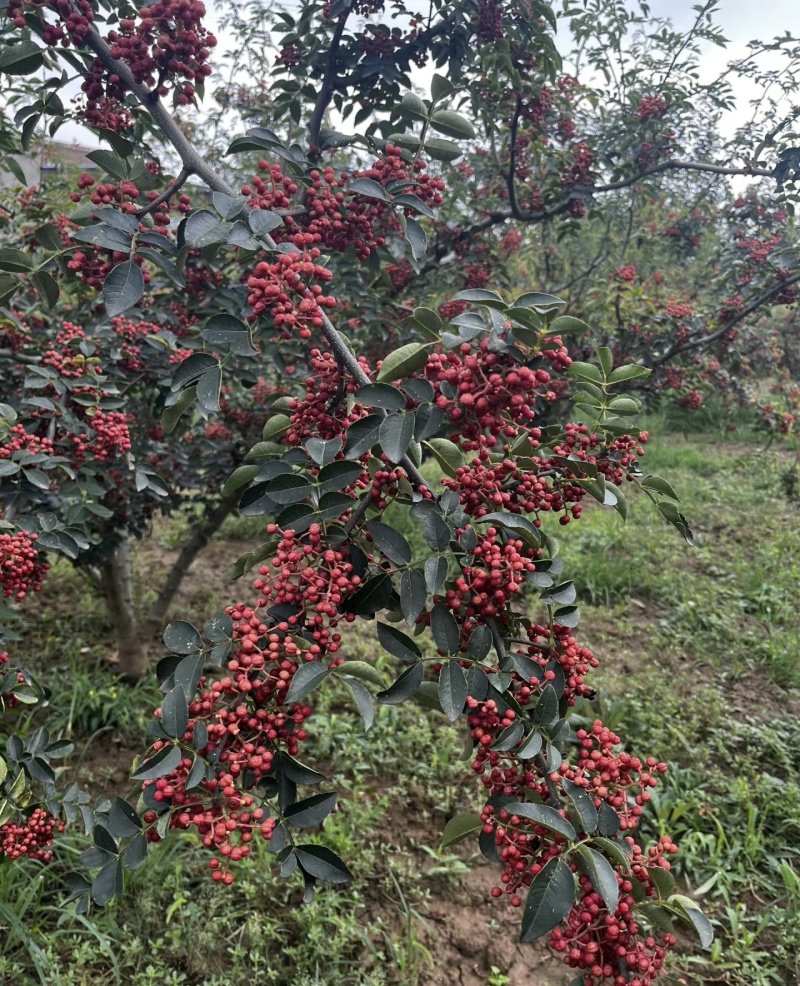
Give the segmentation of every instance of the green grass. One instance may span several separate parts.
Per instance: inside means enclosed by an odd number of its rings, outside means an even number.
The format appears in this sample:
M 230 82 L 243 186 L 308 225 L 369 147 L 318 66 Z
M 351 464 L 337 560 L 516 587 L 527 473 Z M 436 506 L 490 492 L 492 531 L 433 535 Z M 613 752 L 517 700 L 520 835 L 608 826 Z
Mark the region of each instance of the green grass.
M 800 657 L 800 510 L 782 495 L 780 450 L 765 450 L 749 424 L 730 434 L 714 420 L 691 419 L 703 429 L 687 437 L 688 420 L 660 415 L 646 422 L 653 437 L 642 465 L 670 481 L 695 532 L 695 547 L 689 548 L 643 497 L 630 496 L 628 521 L 595 505 L 559 534 L 568 576 L 575 579 L 583 616 L 577 635 L 591 644 L 603 664 L 596 674 L 600 696 L 576 711 L 606 721 L 636 753 L 664 758 L 672 765 L 644 823 L 643 838 L 669 832 L 681 846 L 676 872 L 685 888 L 697 894 L 714 920 L 718 938 L 711 953 L 684 952 L 679 967 L 689 982 L 756 986 L 800 980 Z M 303 758 L 321 765 L 341 792 L 339 807 L 326 826 L 325 840 L 351 864 L 357 880 L 343 891 L 321 890 L 312 905 L 300 906 L 298 886 L 281 880 L 264 846 L 242 869 L 231 891 L 209 882 L 202 853 L 184 840 L 169 839 L 131 879 L 121 903 L 82 922 L 61 908 L 52 882 L 32 867 L 0 868 L 0 925 L 7 938 L 0 959 L 0 982 L 9 986 L 91 986 L 96 983 L 223 986 L 243 981 L 275 986 L 422 986 L 430 964 L 442 962 L 425 910 L 432 899 L 459 901 L 465 856 L 432 850 L 448 816 L 480 804 L 480 791 L 461 756 L 463 733 L 417 707 L 383 708 L 367 737 L 347 692 L 322 688 Z M 58 565 L 50 583 L 63 601 L 45 621 L 24 614 L 21 626 L 36 666 L 67 685 L 56 690 L 49 715 L 91 765 L 97 750 L 117 741 L 134 749 L 159 695 L 152 685 L 120 689 L 103 659 L 96 635 L 109 632 L 100 609 L 68 566 Z M 393 668 L 392 658 L 378 655 L 370 624 L 348 635 L 346 656 Z M 428 554 L 420 525 L 407 525 L 404 512 L 393 508 L 386 519 L 402 528 L 418 559 Z M 259 537 L 263 524 L 231 519 L 220 538 Z M 70 869 L 81 840 L 71 835 L 56 869 Z M 486 986 L 501 986 L 508 972 L 494 961 L 486 970 Z M 104 764 L 95 780 L 98 793 L 112 769 Z

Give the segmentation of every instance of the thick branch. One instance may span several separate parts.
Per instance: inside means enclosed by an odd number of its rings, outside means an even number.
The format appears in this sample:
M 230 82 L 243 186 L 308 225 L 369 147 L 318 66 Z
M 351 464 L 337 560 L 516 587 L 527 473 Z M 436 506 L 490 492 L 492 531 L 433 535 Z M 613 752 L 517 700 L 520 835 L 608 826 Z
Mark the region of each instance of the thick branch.
M 515 184 L 517 132 L 522 103 L 521 97 L 518 96 L 511 122 L 509 134 L 509 167 L 507 177 L 507 187 L 511 212 L 514 218 L 521 218 L 521 214 L 516 196 Z
M 179 554 L 160 589 L 157 597 L 150 608 L 144 626 L 144 630 L 147 636 L 155 636 L 162 628 L 169 607 L 184 577 L 199 553 L 203 550 L 234 508 L 238 499 L 239 490 L 227 496 L 205 514 L 201 522 L 194 527 L 189 537 L 184 543 Z
M 338 65 L 338 55 L 339 47 L 349 13 L 352 8 L 348 7 L 340 16 L 335 28 L 327 54 L 325 71 L 309 124 L 309 143 L 313 154 L 318 155 L 320 132 L 324 116 L 334 92 Z

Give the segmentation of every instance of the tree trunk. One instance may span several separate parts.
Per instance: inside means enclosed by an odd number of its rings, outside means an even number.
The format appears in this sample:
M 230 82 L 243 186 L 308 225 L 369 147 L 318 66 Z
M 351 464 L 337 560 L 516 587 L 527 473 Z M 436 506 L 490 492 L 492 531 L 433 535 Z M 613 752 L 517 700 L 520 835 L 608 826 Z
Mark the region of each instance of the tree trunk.
M 133 595 L 132 572 L 129 539 L 124 535 L 120 542 L 109 557 L 103 561 L 101 566 L 103 587 L 109 612 L 115 628 L 117 643 L 119 672 L 124 679 L 137 682 L 147 672 L 148 664 L 146 650 L 143 644 L 135 614 Z
M 161 635 L 166 621 L 167 612 L 182 581 L 197 556 L 207 545 L 214 534 L 221 526 L 236 504 L 240 495 L 240 491 L 235 491 L 206 512 L 201 521 L 193 528 L 189 537 L 183 545 L 177 559 L 168 573 L 156 599 L 152 604 L 144 623 L 143 636 L 147 639 Z

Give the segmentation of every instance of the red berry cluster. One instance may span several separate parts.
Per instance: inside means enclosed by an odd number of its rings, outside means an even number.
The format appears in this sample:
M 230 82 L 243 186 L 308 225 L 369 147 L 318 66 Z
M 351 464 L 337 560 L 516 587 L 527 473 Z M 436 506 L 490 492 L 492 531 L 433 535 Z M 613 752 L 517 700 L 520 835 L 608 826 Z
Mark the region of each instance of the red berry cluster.
M 522 246 L 523 240 L 521 233 L 515 229 L 508 229 L 502 237 L 500 245 L 502 249 L 509 255 L 518 253 Z
M 550 387 L 551 373 L 543 368 L 531 368 L 514 361 L 507 355 L 490 351 L 486 339 L 477 346 L 464 342 L 457 351 L 432 353 L 423 371 L 436 390 L 436 404 L 450 419 L 458 430 L 456 438 L 465 439 L 465 449 L 496 445 L 499 437 L 511 438 L 518 433 L 518 425 L 527 425 L 536 418 L 535 400 L 553 401 L 557 396 Z M 560 347 L 543 351 L 554 369 L 566 369 L 572 363 L 565 349 Z M 455 396 L 448 396 L 454 390 Z
M 23 424 L 16 424 L 10 430 L 9 436 L 4 444 L 0 445 L 0 460 L 13 458 L 20 453 L 54 455 L 54 446 L 52 440 L 27 433 Z
M 446 321 L 452 320 L 462 314 L 466 310 L 468 306 L 467 302 L 454 300 L 444 303 L 439 307 L 438 312 L 442 319 Z
M 634 915 L 634 899 L 631 894 L 633 887 L 631 880 L 617 876 L 620 887 L 619 902 L 614 914 L 609 914 L 601 897 L 593 888 L 590 880 L 582 874 L 579 878 L 581 896 L 566 919 L 566 927 L 559 926 L 550 934 L 549 945 L 558 953 L 562 954 L 567 965 L 581 971 L 584 986 L 607 983 L 617 986 L 648 986 L 657 979 L 664 964 L 667 949 L 676 943 L 676 937 L 669 933 L 639 937 L 640 929 Z M 621 961 L 626 964 L 629 975 L 620 974 Z
M 53 854 L 48 847 L 52 845 L 55 833 L 62 833 L 66 823 L 55 818 L 42 808 L 37 808 L 23 821 L 8 821 L 0 827 L 0 856 L 4 855 L 13 861 L 23 856 L 46 863 L 51 861 Z
M 460 573 L 442 601 L 452 610 L 460 612 L 466 621 L 477 619 L 482 622 L 505 611 L 510 601 L 519 594 L 525 581 L 525 574 L 535 570 L 534 560 L 541 552 L 519 540 L 510 539 L 502 540 L 497 529 L 490 527 L 483 533 L 476 533 L 477 545 L 470 551 L 471 563 L 463 565 Z M 462 536 L 465 531 L 459 530 L 457 535 Z
M 503 7 L 500 0 L 480 0 L 478 8 L 477 22 L 475 30 L 478 38 L 481 42 L 488 44 L 498 40 L 504 36 L 503 13 Z
M 469 289 L 478 289 L 483 287 L 492 279 L 492 269 L 490 265 L 485 263 L 470 263 L 465 266 L 464 288 Z
M 589 670 L 599 667 L 599 662 L 590 649 L 580 645 L 571 635 L 571 629 L 556 624 L 552 628 L 533 624 L 526 633 L 532 644 L 523 650 L 515 649 L 538 664 L 544 671 L 543 680 L 532 678 L 525 681 L 519 676 L 523 683 L 518 692 L 520 704 L 528 705 L 531 697 L 542 684 L 555 680 L 555 672 L 549 668 L 554 663 L 560 666 L 564 679 L 564 696 L 569 707 L 573 706 L 578 698 L 594 696 L 594 690 L 584 682 Z
M 698 390 L 694 389 L 683 395 L 679 401 L 679 405 L 690 410 L 697 410 L 703 405 L 703 394 Z
M 275 824 L 263 807 L 255 805 L 254 797 L 235 786 L 245 773 L 255 783 L 269 775 L 279 750 L 295 757 L 307 735 L 303 725 L 313 711 L 300 701 L 286 707 L 285 696 L 301 662 L 315 660 L 323 648 L 317 643 L 303 653 L 289 636 L 290 622 L 281 622 L 271 629 L 256 609 L 238 604 L 227 611 L 234 621 L 235 654 L 228 662 L 229 675 L 209 685 L 201 678 L 197 695 L 189 705 L 189 722 L 183 740 L 192 743 L 198 723 L 204 725 L 209 742 L 199 753 L 216 755 L 225 769 L 215 779 L 199 781 L 193 789 L 186 788 L 193 760 L 186 757 L 170 774 L 142 786 L 150 789 L 153 803 L 170 811 L 169 827 L 175 829 L 196 829 L 204 845 L 217 851 L 224 859 L 212 858 L 209 863 L 214 881 L 234 882 L 227 865 L 247 856 L 256 828 L 266 840 L 272 837 Z M 159 841 L 156 825 L 159 811 L 151 810 L 144 814 L 148 840 Z M 338 649 L 338 634 L 326 644 L 329 654 Z M 156 751 L 164 746 L 160 740 L 153 745 Z
M 685 302 L 681 302 L 671 299 L 666 302 L 665 310 L 666 314 L 672 318 L 679 320 L 687 318 L 693 314 L 693 310 L 691 305 Z
M 280 540 L 269 563 L 259 568 L 260 577 L 253 582 L 253 587 L 262 597 L 258 602 L 258 607 L 287 606 L 296 612 L 285 621 L 292 627 L 302 626 L 313 629 L 315 641 L 320 630 L 320 641 L 330 654 L 338 650 L 338 643 L 330 640 L 326 629 L 338 626 L 342 603 L 359 588 L 362 581 L 349 559 L 349 546 L 334 548 L 328 546 L 319 524 L 312 524 L 302 542 L 292 530 L 282 531 L 271 523 L 266 530 L 271 535 L 280 535 Z
M 636 109 L 637 118 L 641 121 L 645 121 L 652 118 L 663 118 L 667 111 L 667 106 L 663 97 L 659 95 L 650 95 L 642 98 Z
M 8 667 L 9 661 L 9 656 L 7 652 L 0 652 L 0 686 L 4 685 L 4 679 L 10 674 L 15 676 L 17 683 L 23 683 L 25 679 L 21 672 L 16 672 Z M 0 710 L 7 710 L 12 709 L 20 705 L 19 700 L 14 696 L 13 689 L 4 691 L 0 690 Z
M 302 398 L 293 398 L 289 400 L 290 424 L 283 437 L 284 443 L 291 446 L 301 445 L 308 437 L 317 437 L 328 440 L 342 436 L 351 424 L 368 413 L 366 408 L 357 404 L 348 410 L 347 394 L 354 393 L 358 388 L 356 383 L 350 379 L 343 380 L 337 363 L 333 355 L 314 348 L 310 354 L 309 367 L 312 373 L 305 380 L 306 395 Z M 363 370 L 370 375 L 371 371 L 363 357 L 360 361 Z
M 87 416 L 86 422 L 91 428 L 91 433 L 71 436 L 74 445 L 73 458 L 77 464 L 81 464 L 89 457 L 100 463 L 123 457 L 131 450 L 132 445 L 129 426 L 133 420 L 130 415 L 122 412 L 105 412 L 98 409 L 91 416 Z
M 323 309 L 335 307 L 336 302 L 333 297 L 325 296 L 320 283 L 307 284 L 312 280 L 328 284 L 332 279 L 332 272 L 315 262 L 321 257 L 320 250 L 315 247 L 306 252 L 294 252 L 277 256 L 273 262 L 261 261 L 247 280 L 249 292 L 248 303 L 252 308 L 253 320 L 268 311 L 276 326 L 287 337 L 296 332 L 301 339 L 311 338 L 312 329 L 323 326 Z
M 636 280 L 637 272 L 635 265 L 625 265 L 617 270 L 612 277 L 618 281 L 631 283 Z
M 90 32 L 94 17 L 94 11 L 90 0 L 9 0 L 6 12 L 7 16 L 12 19 L 17 27 L 21 29 L 27 26 L 25 12 L 37 14 L 39 31 L 45 44 L 51 46 L 61 44 L 67 48 L 72 43 L 79 47 Z M 54 23 L 46 18 L 45 11 L 50 11 L 56 14 L 62 23 Z
M 131 69 L 136 81 L 158 89 L 161 96 L 168 94 L 167 81 L 174 83 L 179 104 L 185 105 L 192 102 L 196 93 L 195 84 L 202 84 L 213 71 L 208 63 L 210 51 L 217 43 L 216 38 L 201 24 L 206 12 L 204 4 L 198 0 L 158 0 L 145 5 L 138 12 L 139 21 L 126 17 L 119 21 L 119 31 L 112 31 L 108 36 L 112 57 L 123 60 Z
M 29 591 L 38 592 L 41 587 L 43 577 L 51 566 L 39 559 L 39 553 L 35 546 L 38 534 L 19 531 L 14 533 L 0 532 L 0 582 L 3 597 L 11 597 L 20 602 Z
M 667 772 L 667 765 L 650 757 L 644 762 L 623 750 L 619 751 L 620 737 L 604 726 L 600 720 L 595 720 L 590 731 L 583 729 L 577 731 L 576 736 L 580 744 L 578 764 L 574 767 L 565 762 L 559 769 L 560 777 L 571 781 L 591 794 L 597 808 L 603 801 L 614 809 L 620 817 L 622 830 L 635 828 L 645 806 L 651 799 L 650 790 L 657 785 L 656 775 Z

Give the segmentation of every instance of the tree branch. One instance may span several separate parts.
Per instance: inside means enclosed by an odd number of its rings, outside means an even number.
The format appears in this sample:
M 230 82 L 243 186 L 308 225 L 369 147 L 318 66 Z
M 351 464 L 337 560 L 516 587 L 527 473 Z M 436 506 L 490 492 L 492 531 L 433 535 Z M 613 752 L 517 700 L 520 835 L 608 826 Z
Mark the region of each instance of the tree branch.
M 337 71 L 337 59 L 339 47 L 346 23 L 352 8 L 348 6 L 340 16 L 336 25 L 327 54 L 325 71 L 309 124 L 309 143 L 312 155 L 316 158 L 320 156 L 319 143 L 321 125 L 335 88 L 335 82 Z
M 162 585 L 155 600 L 152 604 L 144 622 L 144 631 L 147 636 L 154 636 L 162 629 L 168 609 L 184 577 L 199 553 L 204 549 L 236 505 L 240 491 L 236 490 L 206 512 L 200 523 L 193 528 L 189 537 L 183 544 L 179 554 Z
M 159 126 L 163 135 L 178 153 L 185 168 L 199 177 L 213 190 L 236 196 L 238 192 L 200 156 L 156 94 L 137 82 L 127 64 L 112 57 L 109 47 L 93 26 L 84 43 L 98 56 L 109 71 L 117 75 Z M 322 331 L 331 348 L 339 366 L 346 370 L 362 386 L 371 382 L 353 353 L 326 314 L 322 312 L 323 325 Z M 416 485 L 428 488 L 424 478 L 410 459 L 406 455 L 401 463 L 410 478 Z M 277 242 L 268 234 L 262 234 L 258 238 L 268 249 L 277 250 Z
M 137 218 L 141 218 L 146 214 L 155 211 L 162 204 L 170 199 L 183 186 L 193 172 L 188 167 L 184 166 L 175 180 L 167 189 L 151 202 L 136 212 Z
M 652 366 L 659 366 L 680 354 L 696 349 L 700 349 L 715 341 L 784 291 L 787 287 L 800 282 L 800 271 L 791 277 L 785 279 L 758 297 L 754 301 L 718 330 L 710 334 L 694 339 L 679 346 L 674 346 L 661 356 L 653 361 Z

